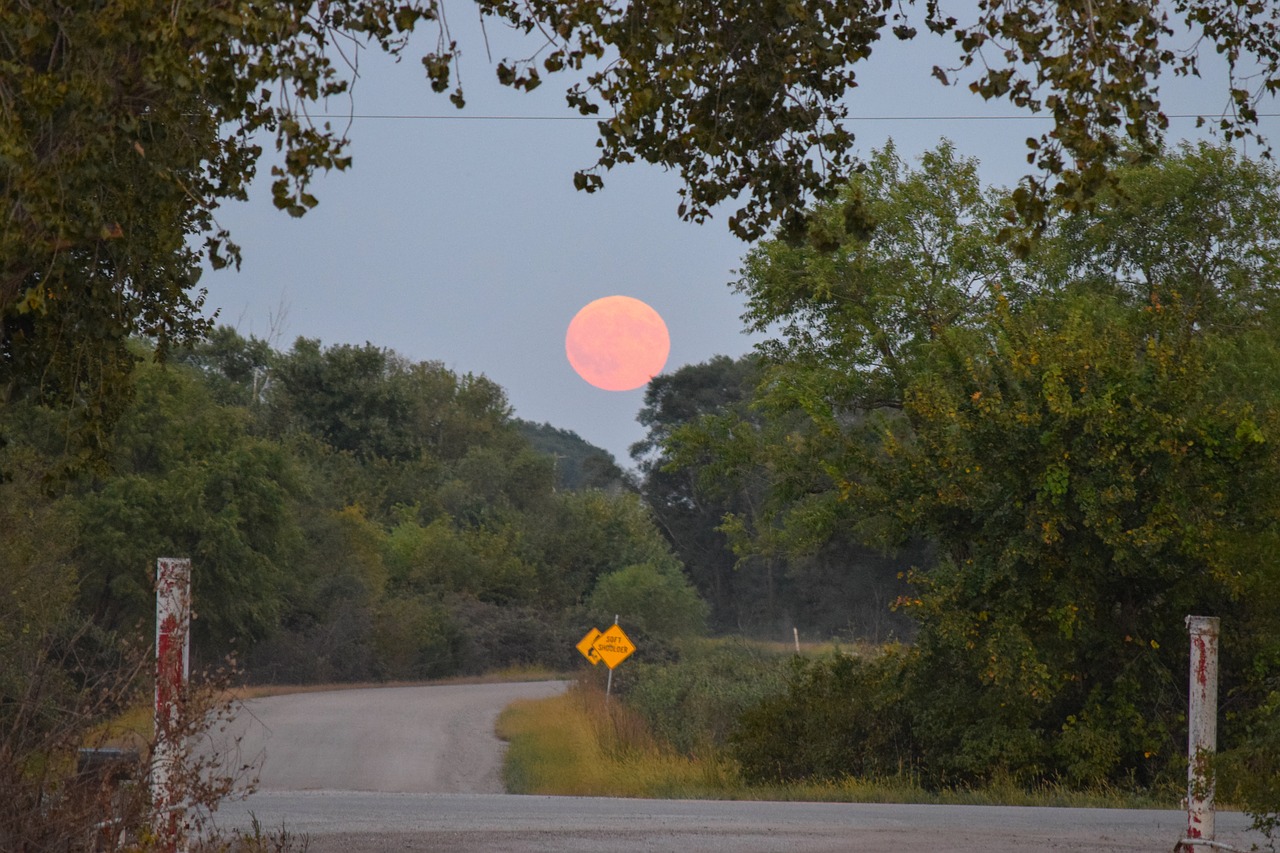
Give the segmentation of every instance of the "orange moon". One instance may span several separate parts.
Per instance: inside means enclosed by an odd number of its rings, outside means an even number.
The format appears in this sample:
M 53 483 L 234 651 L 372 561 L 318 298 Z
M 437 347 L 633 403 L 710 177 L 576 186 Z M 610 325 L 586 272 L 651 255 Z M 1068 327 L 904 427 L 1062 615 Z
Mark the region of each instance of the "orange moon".
M 661 316 L 643 301 L 631 297 L 616 295 L 592 301 L 580 310 L 571 321 L 566 334 L 565 345 L 567 357 L 572 367 L 585 381 L 603 390 L 624 391 L 641 387 L 661 371 L 666 362 L 670 348 L 669 332 Z

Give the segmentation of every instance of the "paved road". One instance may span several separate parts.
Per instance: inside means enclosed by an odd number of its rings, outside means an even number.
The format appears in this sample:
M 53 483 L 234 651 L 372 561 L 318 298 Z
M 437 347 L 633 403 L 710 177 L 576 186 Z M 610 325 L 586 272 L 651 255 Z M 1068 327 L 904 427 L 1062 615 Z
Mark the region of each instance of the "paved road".
M 518 699 L 546 697 L 565 690 L 566 681 L 396 687 L 290 694 L 248 701 L 233 732 L 242 735 L 241 755 L 248 759 L 260 756 L 260 791 L 301 791 L 321 789 L 415 793 L 503 793 L 500 771 L 504 746 L 493 733 L 499 711 Z
M 220 815 L 223 826 L 246 826 L 251 811 L 267 830 L 283 826 L 309 839 L 308 853 L 380 853 L 384 851 L 450 851 L 454 853 L 638 853 L 642 851 L 698 851 L 702 853 L 926 853 L 1024 853 L 1034 851 L 1093 853 L 1170 853 L 1186 823 L 1184 813 L 1168 811 L 810 803 L 673 801 L 495 795 L 421 795 L 315 791 L 298 793 L 274 792 L 257 794 L 247 802 L 226 805 Z M 1219 838 L 1244 850 L 1263 839 L 1244 833 L 1247 821 L 1239 814 L 1219 814 Z
M 935 853 L 1021 853 L 1025 851 L 1112 851 L 1119 853 L 1170 853 L 1186 821 L 1182 812 L 945 806 L 679 801 L 532 797 L 501 795 L 498 776 L 502 748 L 491 732 L 499 709 L 517 698 L 548 695 L 564 688 L 558 683 L 413 687 L 300 694 L 256 700 L 247 706 L 245 754 L 264 751 L 261 791 L 246 801 L 225 804 L 217 817 L 220 827 L 247 827 L 254 817 L 267 829 L 286 828 L 309 839 L 308 853 L 379 853 L 387 851 L 626 853 L 645 851 L 700 851 L 704 853 Z M 1264 839 L 1245 832 L 1248 820 L 1239 814 L 1219 813 L 1219 839 L 1245 850 Z

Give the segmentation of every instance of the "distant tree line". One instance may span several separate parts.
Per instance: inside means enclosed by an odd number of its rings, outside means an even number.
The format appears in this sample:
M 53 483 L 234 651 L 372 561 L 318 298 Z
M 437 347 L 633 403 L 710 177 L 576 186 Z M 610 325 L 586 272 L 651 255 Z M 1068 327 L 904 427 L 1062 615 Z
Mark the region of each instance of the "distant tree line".
M 914 566 L 926 566 L 933 560 L 926 541 L 910 541 L 887 548 L 871 544 L 853 529 L 836 533 L 808 549 L 786 548 L 758 540 L 749 547 L 739 532 L 743 524 L 765 531 L 783 483 L 771 466 L 721 447 L 683 452 L 678 437 L 702 424 L 733 418 L 755 433 L 764 429 L 766 419 L 752 407 L 766 366 L 759 356 L 750 354 L 735 360 L 722 355 L 651 380 L 639 418 L 649 433 L 630 449 L 639 469 L 640 489 L 659 527 L 683 562 L 690 579 L 710 607 L 711 626 L 718 632 L 781 640 L 791 639 L 798 630 L 804 640 L 842 639 L 881 642 L 912 637 L 913 621 L 893 606 L 908 589 L 904 575 Z M 791 428 L 800 427 L 799 413 L 780 413 L 781 420 Z
M 704 608 L 640 498 L 610 456 L 567 431 L 515 420 L 502 389 L 483 376 L 459 375 L 434 362 L 414 363 L 372 344 L 328 346 L 301 338 L 285 353 L 221 327 L 205 341 L 157 365 L 138 344 L 130 402 L 117 421 L 104 457 L 65 459 L 66 410 L 19 402 L 3 410 L 3 503 L 14 515 L 5 532 L 10 578 L 24 576 L 35 563 L 48 564 L 73 590 L 68 611 L 104 632 L 148 637 L 154 605 L 150 576 L 157 556 L 190 556 L 194 565 L 194 654 L 208 662 L 235 647 L 253 679 L 288 682 L 439 677 L 518 665 L 565 667 L 576 661 L 573 645 L 586 627 L 621 611 L 639 633 L 652 630 L 657 641 L 704 629 Z

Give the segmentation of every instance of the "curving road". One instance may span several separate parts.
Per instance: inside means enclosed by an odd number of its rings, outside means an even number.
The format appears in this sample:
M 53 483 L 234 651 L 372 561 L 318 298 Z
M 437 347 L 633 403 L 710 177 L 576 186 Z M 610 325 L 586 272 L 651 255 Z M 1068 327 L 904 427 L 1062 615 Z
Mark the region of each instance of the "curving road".
M 1186 823 L 1183 812 L 1166 811 L 898 805 L 677 801 L 533 797 L 502 795 L 499 771 L 503 747 L 492 733 L 500 709 L 515 699 L 545 696 L 564 689 L 563 682 L 536 683 L 408 687 L 298 694 L 252 700 L 236 724 L 245 756 L 262 755 L 260 791 L 245 801 L 225 804 L 217 816 L 220 827 L 247 827 L 255 817 L 267 829 L 285 828 L 308 839 L 308 853 L 379 853 L 383 851 L 472 851 L 629 853 L 633 851 L 704 851 L 708 853 L 927 853 L 1020 853 L 1024 851 L 1114 851 L 1126 853 L 1170 853 Z M 1248 820 L 1240 814 L 1220 813 L 1218 839 L 1241 849 L 1265 840 L 1246 831 Z
M 233 733 L 242 736 L 241 755 L 260 759 L 260 791 L 301 791 L 322 789 L 398 793 L 503 793 L 500 773 L 504 746 L 494 735 L 495 719 L 505 706 L 519 699 L 546 697 L 565 690 L 566 681 L 440 685 L 359 689 L 281 695 L 247 701 Z

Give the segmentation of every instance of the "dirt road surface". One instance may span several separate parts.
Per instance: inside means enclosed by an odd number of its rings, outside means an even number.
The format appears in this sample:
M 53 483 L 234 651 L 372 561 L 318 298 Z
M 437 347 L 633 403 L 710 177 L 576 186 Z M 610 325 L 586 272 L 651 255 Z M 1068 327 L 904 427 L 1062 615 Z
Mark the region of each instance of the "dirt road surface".
M 719 853 L 936 853 L 1021 853 L 1025 851 L 1105 851 L 1109 853 L 1170 853 L 1186 825 L 1183 812 L 1160 811 L 954 806 L 677 801 L 513 796 L 502 794 L 499 771 L 503 747 L 492 733 L 496 715 L 512 700 L 550 695 L 565 688 L 562 682 L 411 687 L 296 694 L 251 701 L 240 721 L 244 757 L 262 752 L 261 791 L 245 801 L 225 804 L 217 817 L 219 827 L 246 828 L 255 818 L 265 830 L 286 829 L 307 841 L 307 853 L 381 853 L 385 851 L 449 851 L 453 853 L 629 853 L 643 851 Z M 1218 813 L 1219 839 L 1243 850 L 1266 840 L 1245 830 L 1249 821 L 1240 814 Z

